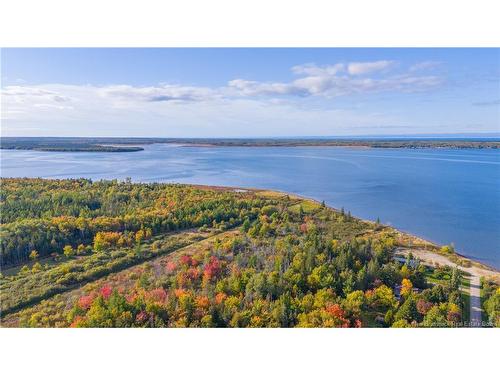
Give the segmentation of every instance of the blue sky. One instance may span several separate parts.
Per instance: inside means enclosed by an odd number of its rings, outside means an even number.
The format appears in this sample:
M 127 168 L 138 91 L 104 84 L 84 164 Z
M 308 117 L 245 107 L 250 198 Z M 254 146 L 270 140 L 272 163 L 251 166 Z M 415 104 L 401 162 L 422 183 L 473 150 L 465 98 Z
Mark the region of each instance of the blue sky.
M 323 136 L 437 134 L 462 133 L 491 133 L 500 131 L 500 49 L 362 49 L 309 48 L 287 49 L 112 49 L 3 49 L 1 57 L 2 67 L 2 136 L 131 136 L 200 137 Z

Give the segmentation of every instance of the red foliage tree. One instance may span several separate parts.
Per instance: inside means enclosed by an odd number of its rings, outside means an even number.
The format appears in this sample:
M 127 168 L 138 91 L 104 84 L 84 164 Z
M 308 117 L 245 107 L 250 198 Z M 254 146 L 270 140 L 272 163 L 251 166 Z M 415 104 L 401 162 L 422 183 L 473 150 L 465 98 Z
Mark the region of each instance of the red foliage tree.
M 167 271 L 167 272 L 171 273 L 171 272 L 175 271 L 175 270 L 177 266 L 175 262 L 170 261 L 168 262 L 167 263 L 165 267 Z
M 200 272 L 198 268 L 190 268 L 187 272 L 187 276 L 190 280 L 194 281 L 198 279 L 200 276 Z
M 328 314 L 334 319 L 335 326 L 337 327 L 341 327 L 345 328 L 349 327 L 349 320 L 345 317 L 345 313 L 343 309 L 341 308 L 339 304 L 329 304 L 325 309 Z
M 215 300 L 217 304 L 221 304 L 227 297 L 225 293 L 221 292 L 219 293 L 215 296 Z
M 143 310 L 136 315 L 136 322 L 141 323 L 143 323 L 149 319 L 149 314 Z
M 107 285 L 106 285 L 101 288 L 100 293 L 102 296 L 102 297 L 106 299 L 110 297 L 113 291 L 111 286 Z
M 218 258 L 212 256 L 207 264 L 204 269 L 204 277 L 205 277 L 210 280 L 215 278 L 219 276 L 221 274 L 222 270 L 222 265 Z
M 93 295 L 84 295 L 79 298 L 78 305 L 81 308 L 85 310 L 89 309 L 93 301 L 94 297 Z
M 192 262 L 192 257 L 189 255 L 182 255 L 180 258 L 180 263 L 183 265 L 187 266 L 191 266 Z
M 70 328 L 77 328 L 79 325 L 84 319 L 84 318 L 80 316 L 76 316 L 72 323 L 70 324 Z

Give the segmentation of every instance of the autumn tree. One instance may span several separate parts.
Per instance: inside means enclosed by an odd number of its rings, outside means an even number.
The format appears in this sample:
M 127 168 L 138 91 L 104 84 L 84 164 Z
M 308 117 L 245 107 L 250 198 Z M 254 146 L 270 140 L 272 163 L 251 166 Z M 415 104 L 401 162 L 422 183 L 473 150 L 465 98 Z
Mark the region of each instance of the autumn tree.
M 29 256 L 30 259 L 34 261 L 35 261 L 39 258 L 39 254 L 37 250 L 32 250 Z
M 404 278 L 401 283 L 401 295 L 406 298 L 412 292 L 413 286 L 412 282 L 408 279 Z
M 37 262 L 33 265 L 32 269 L 32 273 L 36 273 L 42 271 L 43 269 L 40 263 L 38 262 Z
M 141 244 L 145 237 L 145 231 L 141 230 L 137 231 L 135 235 L 135 240 L 137 245 Z
M 81 244 L 79 244 L 77 248 L 76 253 L 79 255 L 84 254 L 86 250 L 85 247 L 85 245 Z
M 121 236 L 120 233 L 114 232 L 97 232 L 94 238 L 94 249 L 96 252 L 105 251 L 109 250 L 112 247 L 117 245 L 117 243 Z
M 75 252 L 72 246 L 71 245 L 67 245 L 63 247 L 63 252 L 66 257 L 71 257 L 75 255 Z

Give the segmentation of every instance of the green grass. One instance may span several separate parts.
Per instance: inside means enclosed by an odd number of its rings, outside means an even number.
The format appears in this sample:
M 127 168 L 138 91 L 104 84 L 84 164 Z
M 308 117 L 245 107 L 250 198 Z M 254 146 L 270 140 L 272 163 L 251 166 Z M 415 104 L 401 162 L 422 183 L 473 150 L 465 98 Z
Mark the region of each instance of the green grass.
M 462 277 L 461 280 L 461 288 L 467 290 L 467 291 L 470 295 L 470 279 L 465 277 Z
M 7 277 L 12 276 L 16 276 L 24 265 L 31 269 L 35 263 L 39 263 L 45 267 L 51 268 L 67 261 L 69 259 L 63 255 L 61 255 L 56 259 L 53 257 L 47 257 L 34 261 L 30 261 L 24 264 L 12 267 L 6 268 L 2 268 L 1 272 L 3 276 Z
M 470 322 L 470 279 L 467 277 L 462 277 L 461 280 L 460 292 L 464 305 L 462 315 L 462 321 L 465 322 Z
M 471 321 L 470 320 L 470 293 L 467 293 L 463 291 L 461 291 L 461 294 L 464 305 L 462 313 L 462 321 L 467 322 Z
M 195 231 L 181 232 L 175 234 L 165 235 L 158 250 L 151 250 L 151 241 L 141 244 L 139 248 L 121 249 L 117 251 L 113 251 L 94 253 L 88 256 L 71 258 L 49 269 L 34 273 L 18 274 L 9 278 L 2 278 L 0 285 L 0 292 L 2 296 L 0 307 L 4 316 L 23 308 L 30 306 L 55 295 L 73 289 L 78 286 L 141 263 L 159 256 L 170 253 L 180 248 L 197 242 L 210 236 L 210 234 L 201 235 Z
M 289 210 L 295 213 L 299 213 L 300 211 L 300 207 L 302 207 L 303 212 L 307 214 L 313 213 L 320 208 L 321 208 L 321 205 L 313 201 L 310 201 L 306 200 L 302 202 L 294 205 L 289 208 Z
M 254 193 L 258 196 L 259 196 L 267 198 L 272 198 L 277 199 L 285 197 L 287 194 L 281 192 L 264 190 L 265 191 L 258 191 Z
M 439 279 L 432 276 L 427 276 L 426 274 L 426 278 L 428 282 L 432 284 L 436 284 L 445 285 L 449 279 L 450 278 L 444 279 L 445 278 Z
M 445 285 L 449 281 L 451 277 L 449 273 L 445 273 L 443 276 L 438 278 L 434 273 L 434 268 L 428 267 L 426 267 L 425 276 L 426 279 L 428 283 L 434 284 Z

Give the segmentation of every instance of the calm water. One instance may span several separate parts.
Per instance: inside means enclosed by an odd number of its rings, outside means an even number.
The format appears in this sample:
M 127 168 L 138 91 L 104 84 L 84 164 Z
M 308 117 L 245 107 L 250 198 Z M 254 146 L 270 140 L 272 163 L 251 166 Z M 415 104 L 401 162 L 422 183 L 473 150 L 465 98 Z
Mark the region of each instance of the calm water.
M 500 150 L 420 150 L 398 149 L 363 149 L 324 147 L 286 147 L 250 148 L 185 147 L 158 144 L 145 147 L 145 151 L 129 153 L 71 153 L 1 150 L 1 176 L 6 177 L 39 177 L 54 178 L 83 177 L 95 179 L 122 179 L 129 177 L 136 181 L 160 181 L 265 188 L 286 191 L 322 200 L 335 207 L 344 207 L 356 216 L 374 220 L 378 217 L 383 222 L 441 244 L 454 243 L 458 251 L 468 256 L 500 268 Z

